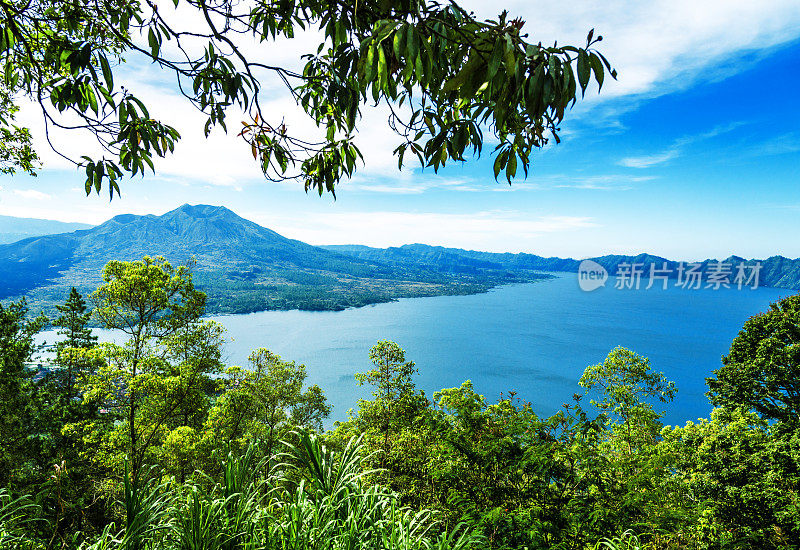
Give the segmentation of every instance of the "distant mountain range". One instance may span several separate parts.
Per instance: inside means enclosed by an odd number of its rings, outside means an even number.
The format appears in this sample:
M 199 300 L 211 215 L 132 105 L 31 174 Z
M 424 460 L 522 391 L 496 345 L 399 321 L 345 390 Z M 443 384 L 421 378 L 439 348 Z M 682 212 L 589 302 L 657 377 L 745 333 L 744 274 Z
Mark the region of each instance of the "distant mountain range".
M 356 259 L 380 262 L 389 265 L 415 265 L 432 269 L 440 266 L 450 269 L 468 269 L 472 267 L 484 269 L 507 270 L 515 273 L 529 271 L 562 272 L 577 272 L 582 260 L 569 258 L 547 257 L 524 253 L 494 253 L 433 246 L 421 244 L 412 244 L 398 247 L 376 248 L 359 245 L 331 245 L 322 247 L 328 250 L 349 255 Z M 590 258 L 605 268 L 610 275 L 616 274 L 622 264 L 644 266 L 644 276 L 648 276 L 650 264 L 657 269 L 664 269 L 672 278 L 677 277 L 680 263 L 686 269 L 690 263 L 699 264 L 695 269 L 705 275 L 717 268 L 715 264 L 727 264 L 734 275 L 739 264 L 751 267 L 760 262 L 759 286 L 793 289 L 800 289 L 800 259 L 789 259 L 782 256 L 773 256 L 763 260 L 747 259 L 737 256 L 731 256 L 722 260 L 708 259 L 697 262 L 681 262 L 647 254 L 634 255 L 608 255 Z
M 576 272 L 581 261 L 569 258 L 545 257 L 529 254 L 493 253 L 415 244 L 383 249 L 357 245 L 314 246 L 284 237 L 221 206 L 185 205 L 163 215 L 119 215 L 98 226 L 67 232 L 31 237 L 0 246 L 0 300 L 27 296 L 33 308 L 52 312 L 54 305 L 64 301 L 71 285 L 88 294 L 100 284 L 102 267 L 112 259 L 129 260 L 161 255 L 178 265 L 192 260 L 195 283 L 208 294 L 208 313 L 237 313 L 275 309 L 336 310 L 409 297 L 477 293 L 505 283 L 532 281 L 552 277 L 542 272 Z M 800 260 L 775 256 L 761 261 L 760 285 L 800 290 Z M 609 255 L 593 258 L 613 275 L 623 263 L 663 266 L 676 273 L 679 262 L 641 253 L 636 256 Z M 59 229 L 61 223 L 27 219 L 43 223 L 17 226 Z M 732 256 L 723 261 L 733 265 L 757 262 Z M 701 261 L 700 271 L 709 272 L 716 260 Z
M 70 232 L 81 229 L 87 229 L 93 226 L 89 224 L 77 223 L 68 223 L 50 220 L 4 216 L 0 215 L 0 244 L 15 242 L 26 238 L 58 233 Z
M 0 298 L 5 299 L 26 295 L 33 306 L 48 310 L 65 299 L 71 285 L 88 294 L 101 283 L 101 269 L 111 259 L 128 260 L 160 255 L 177 265 L 195 260 L 193 271 L 196 284 L 209 295 L 208 313 L 234 313 L 274 309 L 334 310 L 388 301 L 401 297 L 476 293 L 506 282 L 527 281 L 545 277 L 534 273 L 516 273 L 492 267 L 465 271 L 436 269 L 412 265 L 391 265 L 341 254 L 287 238 L 248 220 L 221 206 L 185 205 L 160 216 L 119 215 L 98 226 L 71 232 L 29 238 L 0 246 Z

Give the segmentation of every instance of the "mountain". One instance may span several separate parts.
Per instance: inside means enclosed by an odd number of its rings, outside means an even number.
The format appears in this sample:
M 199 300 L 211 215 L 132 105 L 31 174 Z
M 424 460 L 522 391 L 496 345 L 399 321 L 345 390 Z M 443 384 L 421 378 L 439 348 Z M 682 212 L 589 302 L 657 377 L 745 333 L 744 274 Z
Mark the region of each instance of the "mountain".
M 63 302 L 72 285 L 87 294 L 100 285 L 103 266 L 112 259 L 133 260 L 148 256 L 164 256 L 174 264 L 193 262 L 194 283 L 208 294 L 208 313 L 237 313 L 275 309 L 337 310 L 407 297 L 478 293 L 504 283 L 533 281 L 549 277 L 541 272 L 576 272 L 581 261 L 570 258 L 546 257 L 530 254 L 493 253 L 415 244 L 383 249 L 357 245 L 318 247 L 290 239 L 246 219 L 221 206 L 184 205 L 163 215 L 119 215 L 100 225 L 68 232 L 31 237 L 0 246 L 0 300 L 27 296 L 34 310 L 41 308 L 52 313 L 54 305 Z M 760 285 L 800 290 L 800 261 L 777 256 L 761 261 Z M 610 255 L 592 258 L 613 275 L 622 264 L 665 265 L 675 276 L 679 262 L 647 254 L 634 256 Z M 716 260 L 705 260 L 699 264 L 702 273 L 711 271 Z M 733 255 L 724 262 L 755 264 Z
M 489 267 L 514 271 L 524 270 L 566 272 L 577 272 L 580 261 L 572 259 L 550 258 L 524 253 L 517 254 L 509 253 L 493 253 L 418 244 L 411 244 L 383 249 L 357 245 L 328 245 L 323 248 L 352 256 L 359 259 L 366 259 L 391 264 L 416 265 L 425 266 L 431 269 L 453 265 L 479 269 Z
M 160 216 L 119 215 L 98 226 L 66 233 L 33 237 L 0 246 L 0 299 L 27 295 L 33 306 L 48 308 L 63 301 L 71 285 L 85 293 L 90 292 L 101 282 L 101 270 L 108 261 L 141 259 L 145 255 L 165 257 L 175 265 L 195 261 L 193 270 L 195 283 L 209 295 L 208 313 L 225 313 L 294 308 L 315 310 L 336 309 L 388 301 L 401 297 L 475 293 L 505 282 L 531 280 L 544 277 L 536 274 L 515 274 L 485 262 L 482 268 L 462 270 L 455 264 L 449 269 L 375 261 L 368 258 L 356 258 L 286 238 L 273 231 L 241 217 L 225 207 L 187 204 Z
M 514 273 L 529 271 L 560 272 L 577 272 L 581 261 L 570 258 L 544 257 L 525 253 L 493 253 L 417 244 L 382 249 L 356 245 L 333 245 L 322 247 L 328 250 L 349 255 L 354 258 L 393 265 L 416 265 L 430 270 L 459 268 L 467 271 L 472 268 L 483 269 L 507 270 Z M 761 260 L 753 259 L 747 260 L 738 256 L 731 256 L 723 260 L 707 259 L 699 262 L 698 272 L 706 274 L 714 270 L 717 263 L 730 264 L 733 276 L 739 263 L 750 267 L 760 262 L 759 285 L 763 286 L 799 290 L 800 286 L 800 260 L 776 256 Z M 642 264 L 645 268 L 645 277 L 649 274 L 649 266 L 654 265 L 656 269 L 666 268 L 671 278 L 677 277 L 680 262 L 648 254 L 634 255 L 606 255 L 590 259 L 601 265 L 611 274 L 616 274 L 622 264 Z M 691 262 L 683 262 L 684 266 Z
M 22 218 L 10 216 L 0 216 L 0 244 L 15 242 L 26 238 L 72 231 L 89 228 L 93 225 L 80 223 L 70 223 L 51 220 L 30 218 Z

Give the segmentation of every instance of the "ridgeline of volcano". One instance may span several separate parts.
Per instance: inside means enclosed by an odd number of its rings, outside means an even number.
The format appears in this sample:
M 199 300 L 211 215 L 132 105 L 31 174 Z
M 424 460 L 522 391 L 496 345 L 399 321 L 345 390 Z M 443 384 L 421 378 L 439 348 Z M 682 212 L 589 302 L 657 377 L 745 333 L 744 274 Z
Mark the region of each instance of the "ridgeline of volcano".
M 278 309 L 337 310 L 409 297 L 478 293 L 502 283 L 527 281 L 547 277 L 530 272 L 516 272 L 485 262 L 467 260 L 447 266 L 400 265 L 353 257 L 290 239 L 248 220 L 221 206 L 184 205 L 163 215 L 119 215 L 98 226 L 77 231 L 29 238 L 0 246 L 0 299 L 26 295 L 33 308 L 51 309 L 54 304 L 62 302 L 73 285 L 83 293 L 90 293 L 101 282 L 101 269 L 109 260 L 135 260 L 146 256 L 163 256 L 176 265 L 194 262 L 192 270 L 196 285 L 208 294 L 208 313 L 238 313 Z

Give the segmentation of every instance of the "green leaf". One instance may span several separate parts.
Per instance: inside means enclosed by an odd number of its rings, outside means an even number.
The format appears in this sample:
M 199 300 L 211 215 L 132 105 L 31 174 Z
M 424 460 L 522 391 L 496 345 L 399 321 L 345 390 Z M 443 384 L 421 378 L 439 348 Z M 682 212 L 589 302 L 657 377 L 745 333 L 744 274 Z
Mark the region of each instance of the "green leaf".
M 516 175 L 517 165 L 517 157 L 514 151 L 509 151 L 509 158 L 508 163 L 506 166 L 506 177 L 510 185 L 512 178 Z
M 602 87 L 604 79 L 604 73 L 603 64 L 599 57 L 592 53 L 590 56 L 591 65 L 598 85 L 598 94 Z
M 498 70 L 502 61 L 504 53 L 504 42 L 500 40 L 496 40 L 494 45 L 491 56 L 488 63 L 487 78 L 488 81 L 492 81 Z
M 493 167 L 495 180 L 497 179 L 503 167 L 503 161 L 505 154 L 505 150 L 496 156 Z
M 393 39 L 393 52 L 395 57 L 398 61 L 401 59 L 404 48 L 404 39 L 406 35 L 401 28 L 401 29 L 395 32 Z
M 386 90 L 388 82 L 388 69 L 387 62 L 384 50 L 382 46 L 378 46 L 378 81 L 380 86 L 382 90 Z
M 506 43 L 504 55 L 504 62 L 506 69 L 506 73 L 510 76 L 515 76 L 517 68 L 516 64 L 515 47 L 512 41 L 508 35 L 506 35 Z
M 103 75 L 109 92 L 113 90 L 113 74 L 110 67 L 109 63 L 106 57 L 101 55 L 99 59 Z
M 151 49 L 151 54 L 153 58 L 157 58 L 160 49 L 160 45 L 156 34 L 151 27 L 148 31 L 148 42 Z
M 367 51 L 367 55 L 365 65 L 365 84 L 372 82 L 375 78 L 378 72 L 378 68 L 375 61 L 376 53 L 376 47 L 374 44 L 369 47 Z
M 578 56 L 577 68 L 578 74 L 578 78 L 581 89 L 584 94 L 590 78 L 590 63 L 587 55 L 585 51 L 581 50 Z
M 98 114 L 98 103 L 96 95 L 91 88 L 87 87 L 86 90 L 86 95 L 89 102 L 90 107 L 95 114 Z

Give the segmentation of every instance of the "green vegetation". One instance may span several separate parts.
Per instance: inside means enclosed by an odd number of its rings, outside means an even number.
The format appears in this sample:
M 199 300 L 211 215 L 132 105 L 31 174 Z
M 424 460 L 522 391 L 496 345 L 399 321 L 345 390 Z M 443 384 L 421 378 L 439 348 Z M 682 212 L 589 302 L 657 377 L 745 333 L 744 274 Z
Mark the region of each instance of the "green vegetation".
M 161 216 L 119 215 L 89 230 L 33 238 L 0 247 L 0 298 L 27 297 L 31 306 L 56 316 L 56 307 L 73 286 L 87 295 L 103 282 L 100 276 L 105 265 L 118 259 L 131 260 L 148 256 L 164 256 L 177 264 L 192 261 L 195 286 L 207 294 L 206 312 L 215 314 L 297 309 L 317 311 L 336 310 L 392 301 L 402 297 L 475 294 L 505 283 L 541 280 L 550 276 L 529 271 L 513 273 L 499 266 L 477 266 L 465 271 L 457 265 L 388 265 L 380 262 L 360 260 L 287 238 L 241 217 L 224 207 L 186 204 Z
M 382 249 L 358 245 L 329 245 L 322 248 L 362 260 L 373 261 L 392 266 L 414 266 L 448 272 L 473 273 L 488 269 L 505 270 L 514 274 L 536 271 L 576 273 L 581 261 L 570 258 L 546 257 L 525 253 L 494 253 L 419 244 L 412 244 Z M 718 263 L 727 264 L 732 271 L 732 281 L 740 264 L 746 265 L 747 273 L 759 264 L 758 286 L 800 290 L 800 258 L 793 259 L 777 255 L 762 259 L 746 259 L 735 255 L 721 260 L 711 259 L 695 262 L 683 262 L 684 268 L 690 263 L 697 263 L 696 270 L 705 276 L 719 268 Z M 640 264 L 646 273 L 650 265 L 666 269 L 669 277 L 677 279 L 681 262 L 649 254 L 643 253 L 636 255 L 608 255 L 590 258 L 601 265 L 611 274 L 616 273 L 621 265 Z
M 85 193 L 106 187 L 112 197 L 125 177 L 155 170 L 155 161 L 173 152 L 180 135 L 174 127 L 152 118 L 147 106 L 115 77 L 128 58 L 154 64 L 176 78 L 175 90 L 206 116 L 205 136 L 216 127 L 228 132 L 227 109 L 246 114 L 238 133 L 266 178 L 273 180 L 296 179 L 322 194 L 355 173 L 362 156 L 356 144 L 363 104 L 385 104 L 392 114 L 387 126 L 397 134 L 398 165 L 413 154 L 423 166 L 439 167 L 481 153 L 485 132 L 490 131 L 495 148 L 494 177 L 502 173 L 509 182 L 520 172 L 528 173 L 532 152 L 555 138 L 567 111 L 585 92 L 592 77 L 601 88 L 606 74 L 616 79 L 616 73 L 595 46 L 603 38 L 590 31 L 583 46 L 544 46 L 522 30 L 526 22 L 501 13 L 496 20 L 482 21 L 453 2 L 440 3 L 421 0 L 315 0 L 266 2 L 245 6 L 229 0 L 209 4 L 195 0 L 172 0 L 179 15 L 153 4 L 137 2 L 65 3 L 49 0 L 20 4 L 10 0 L 0 0 L 0 136 L 0 172 L 35 171 L 37 161 L 27 130 L 14 127 L 15 97 L 24 96 L 41 107 L 45 126 L 89 131 L 103 151 L 99 158 L 83 157 L 75 163 L 85 170 Z M 262 90 L 271 89 L 269 100 L 275 100 L 272 78 L 284 83 L 286 94 L 319 130 L 314 135 L 300 134 L 267 108 Z M 319 41 L 296 53 L 302 68 L 269 65 L 269 49 L 298 47 L 284 41 L 312 28 Z
M 100 275 L 105 264 L 117 259 L 132 260 L 147 256 L 162 256 L 177 264 L 193 261 L 194 284 L 207 295 L 206 312 L 210 314 L 244 313 L 268 310 L 334 311 L 396 300 L 400 298 L 483 293 L 499 285 L 546 280 L 552 276 L 541 271 L 577 272 L 579 262 L 571 259 L 548 258 L 527 254 L 498 254 L 419 245 L 382 249 L 357 246 L 316 247 L 290 239 L 245 219 L 224 207 L 188 204 L 159 216 L 119 215 L 92 229 L 42 236 L 0 246 L 0 298 L 15 299 L 25 296 L 30 306 L 51 316 L 57 315 L 56 307 L 73 286 L 88 295 L 102 282 Z M 762 262 L 760 285 L 800 289 L 800 261 L 774 257 Z M 651 255 L 627 256 L 608 256 L 596 258 L 611 274 L 624 262 L 666 264 L 677 275 L 678 264 Z M 700 265 L 703 273 L 716 263 L 708 259 Z M 745 260 L 733 257 L 726 260 L 732 267 Z
M 800 374 L 798 296 L 783 300 L 747 322 L 709 384 L 714 409 L 709 419 L 676 427 L 662 425 L 663 410 L 678 390 L 661 373 L 653 372 L 647 359 L 626 348 L 613 349 L 602 363 L 587 368 L 579 383 L 586 391 L 545 419 L 512 393 L 492 403 L 468 382 L 427 395 L 415 386 L 416 366 L 396 342 L 380 341 L 368 353 L 375 368 L 356 377 L 359 383 L 373 386 L 372 398 L 361 400 L 346 420 L 325 431 L 322 424 L 330 413 L 322 388 L 306 384 L 306 368 L 261 349 L 252 352 L 249 367 L 226 366 L 222 359 L 223 326 L 200 319 L 206 297 L 194 287 L 191 273 L 164 260 L 147 258 L 138 261 L 109 263 L 89 300 L 94 318 L 127 334 L 125 344 L 98 343 L 88 327 L 90 312 L 79 292 L 72 288 L 55 321 L 62 339 L 55 347 L 52 367 L 35 375 L 28 365 L 38 351 L 33 338 L 47 320 L 30 316 L 24 300 L 0 306 L 0 547 L 27 549 L 376 549 L 492 549 L 741 548 L 788 549 L 800 546 L 800 436 L 793 385 Z

